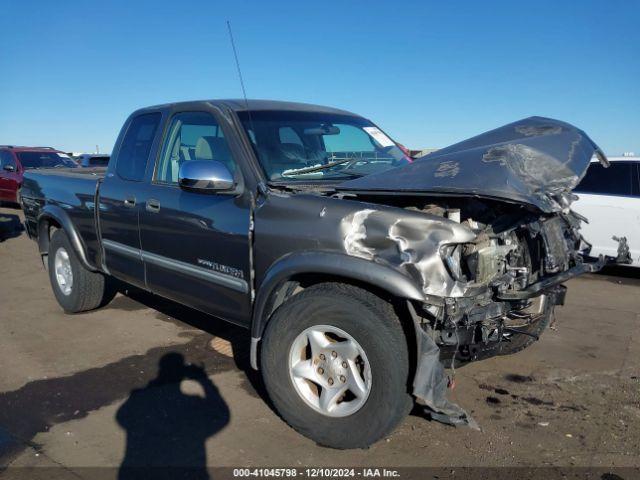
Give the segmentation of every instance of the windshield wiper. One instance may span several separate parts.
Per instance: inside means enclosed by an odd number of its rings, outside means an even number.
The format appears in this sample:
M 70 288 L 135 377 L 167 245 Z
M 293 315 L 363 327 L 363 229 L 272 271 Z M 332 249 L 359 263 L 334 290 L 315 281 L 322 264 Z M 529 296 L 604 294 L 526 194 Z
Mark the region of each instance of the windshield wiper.
M 328 169 L 338 165 L 341 165 L 348 162 L 353 161 L 353 159 L 342 159 L 336 161 L 304 168 L 286 171 L 281 174 L 283 176 L 296 176 L 302 174 L 311 173 Z

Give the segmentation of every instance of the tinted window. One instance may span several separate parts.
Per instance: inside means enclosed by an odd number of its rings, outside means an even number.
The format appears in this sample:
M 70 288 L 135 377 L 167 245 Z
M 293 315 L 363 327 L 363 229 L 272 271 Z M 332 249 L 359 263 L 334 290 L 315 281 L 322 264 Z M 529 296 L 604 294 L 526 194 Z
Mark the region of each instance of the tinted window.
M 161 117 L 161 113 L 151 113 L 137 116 L 133 119 L 123 139 L 118 156 L 116 170 L 119 176 L 128 180 L 139 181 L 143 179 L 147 163 L 153 142 Z
M 232 173 L 236 168 L 222 130 L 214 118 L 210 114 L 202 112 L 191 112 L 174 115 L 168 133 L 164 143 L 155 176 L 155 180 L 161 183 L 177 184 L 180 166 L 185 162 L 191 160 L 214 160 L 224 163 Z
M 64 154 L 53 152 L 37 152 L 31 151 L 29 152 L 18 152 L 17 154 L 21 164 L 24 169 L 51 168 L 69 167 L 72 168 L 77 167 L 77 164 L 71 160 L 71 158 Z
M 14 167 L 15 169 L 17 166 L 15 160 L 12 153 L 8 151 L 4 150 L 0 152 L 0 168 L 4 168 L 4 167 L 9 165 Z
M 633 162 L 612 162 L 607 169 L 598 163 L 591 163 L 585 176 L 575 190 L 577 192 L 616 195 L 631 195 L 633 182 Z
M 89 165 L 92 166 L 100 167 L 107 166 L 109 161 L 109 157 L 91 157 L 89 160 Z

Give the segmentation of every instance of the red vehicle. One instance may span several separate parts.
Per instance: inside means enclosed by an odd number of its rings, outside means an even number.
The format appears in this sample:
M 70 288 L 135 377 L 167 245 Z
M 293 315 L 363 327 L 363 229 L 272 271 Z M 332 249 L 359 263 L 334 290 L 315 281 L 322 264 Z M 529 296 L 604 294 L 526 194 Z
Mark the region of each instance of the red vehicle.
M 23 180 L 23 174 L 25 170 L 44 168 L 77 167 L 68 155 L 63 152 L 54 149 L 50 147 L 35 147 L 13 146 L 4 145 L 0 147 L 0 201 L 4 201 L 18 203 L 18 192 Z

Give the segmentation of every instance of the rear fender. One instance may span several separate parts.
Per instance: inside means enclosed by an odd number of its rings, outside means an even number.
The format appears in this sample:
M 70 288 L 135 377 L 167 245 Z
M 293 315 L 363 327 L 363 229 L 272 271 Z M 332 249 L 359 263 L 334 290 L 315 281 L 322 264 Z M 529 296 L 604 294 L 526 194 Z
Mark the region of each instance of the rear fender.
M 69 216 L 61 207 L 54 205 L 46 205 L 42 210 L 37 219 L 37 228 L 38 236 L 37 240 L 40 254 L 44 261 L 44 257 L 48 255 L 50 239 L 50 229 L 51 225 L 59 225 L 65 232 L 79 259 L 85 268 L 91 271 L 98 271 L 96 267 L 90 264 L 87 258 L 85 245 L 76 228 Z

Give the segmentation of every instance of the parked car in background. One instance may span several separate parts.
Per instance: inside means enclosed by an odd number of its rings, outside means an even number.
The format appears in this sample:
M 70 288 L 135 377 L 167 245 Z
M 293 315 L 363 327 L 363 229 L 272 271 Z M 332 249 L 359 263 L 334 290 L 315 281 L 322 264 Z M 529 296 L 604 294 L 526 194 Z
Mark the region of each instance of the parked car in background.
M 90 168 L 99 167 L 107 167 L 109 162 L 110 156 L 106 154 L 82 154 L 74 157 L 74 159 L 80 167 Z
M 572 205 L 575 211 L 587 218 L 589 222 L 582 227 L 585 238 L 592 243 L 591 255 L 618 256 L 619 241 L 613 238 L 612 231 L 618 238 L 626 237 L 633 266 L 640 267 L 640 157 L 635 156 L 609 157 L 610 167 L 605 168 L 595 159 L 591 162 L 586 175 L 574 191 L 580 199 Z
M 25 170 L 44 168 L 69 167 L 76 167 L 76 165 L 66 153 L 56 150 L 50 147 L 30 147 L 5 145 L 0 147 L 0 201 L 4 201 L 18 203 L 18 191 L 22 184 Z

